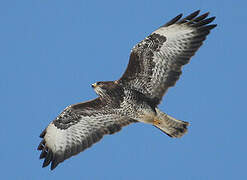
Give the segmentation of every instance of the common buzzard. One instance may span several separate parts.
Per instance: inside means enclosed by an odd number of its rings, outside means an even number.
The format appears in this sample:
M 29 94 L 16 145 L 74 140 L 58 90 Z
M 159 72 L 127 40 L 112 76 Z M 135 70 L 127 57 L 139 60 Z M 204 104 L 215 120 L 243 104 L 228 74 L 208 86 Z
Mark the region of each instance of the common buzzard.
M 40 136 L 43 139 L 39 145 L 37 150 L 41 150 L 40 159 L 44 158 L 43 167 L 48 166 L 51 162 L 51 171 L 60 163 L 74 155 L 76 155 L 100 140 L 106 134 L 112 134 L 121 130 L 122 127 L 135 122 L 143 122 L 153 125 L 171 137 L 182 137 L 187 131 L 188 122 L 178 120 L 160 111 L 157 107 L 168 88 L 175 85 L 180 76 L 183 65 L 187 64 L 191 58 L 202 44 L 211 29 L 215 28 L 217 24 L 210 24 L 216 17 L 212 17 L 208 18 L 209 13 L 199 15 L 200 11 L 197 11 L 182 19 L 182 14 L 177 16 L 167 23 L 159 28 L 135 46 L 132 49 L 128 66 L 124 74 L 120 79 L 115 81 L 99 82 L 91 85 L 99 97 L 93 100 L 68 106 L 54 121 L 50 123 Z

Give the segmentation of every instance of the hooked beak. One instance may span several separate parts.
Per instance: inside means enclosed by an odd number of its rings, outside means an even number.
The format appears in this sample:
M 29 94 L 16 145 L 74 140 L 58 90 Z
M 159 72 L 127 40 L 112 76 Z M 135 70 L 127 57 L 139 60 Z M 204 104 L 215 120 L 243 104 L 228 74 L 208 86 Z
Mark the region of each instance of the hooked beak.
M 92 83 L 92 88 L 95 88 L 96 87 L 96 83 L 94 83 L 93 85 Z

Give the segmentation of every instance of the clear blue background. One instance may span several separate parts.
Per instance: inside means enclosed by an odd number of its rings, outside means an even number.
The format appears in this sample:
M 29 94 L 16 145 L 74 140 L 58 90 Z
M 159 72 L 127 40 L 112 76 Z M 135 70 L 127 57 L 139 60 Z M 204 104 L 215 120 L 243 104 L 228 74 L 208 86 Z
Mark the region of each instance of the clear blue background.
M 246 68 L 247 64 L 246 55 L 246 30 L 247 25 L 246 2 L 230 0 L 221 1 L 211 0 L 170 1 L 160 0 L 91 1 L 75 0 L 71 1 L 59 0 L 40 0 L 30 1 L 10 0 L 0 2 L 0 81 L 1 117 L 0 136 L 1 140 L 0 159 L 1 179 L 23 179 L 28 180 L 69 179 L 120 180 L 133 179 L 178 179 L 191 180 L 246 179 L 246 163 L 247 159 L 246 132 L 247 121 L 246 116 Z M 151 126 L 139 123 L 128 126 L 119 133 L 112 136 L 107 136 L 101 141 L 85 151 L 61 164 L 53 172 L 48 168 L 41 169 L 42 163 L 39 159 L 39 153 L 36 149 L 40 141 L 39 135 L 44 128 L 68 105 L 97 97 L 90 85 L 97 81 L 118 79 L 126 68 L 131 48 L 158 27 L 180 13 L 187 15 L 200 8 L 204 12 L 210 11 L 212 15 L 217 17 L 216 22 L 219 26 L 214 29 L 203 46 L 192 60 L 190 64 L 185 67 L 181 78 L 175 87 L 170 89 L 160 106 L 162 110 L 179 119 L 189 121 L 191 125 L 188 134 L 181 139 L 172 139 Z

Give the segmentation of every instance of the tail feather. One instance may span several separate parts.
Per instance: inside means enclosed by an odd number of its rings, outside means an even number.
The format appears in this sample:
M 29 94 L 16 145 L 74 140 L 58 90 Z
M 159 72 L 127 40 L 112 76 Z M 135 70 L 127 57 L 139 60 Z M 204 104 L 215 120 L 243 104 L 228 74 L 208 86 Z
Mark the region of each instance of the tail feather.
M 160 123 L 158 124 L 154 124 L 154 126 L 158 128 L 169 136 L 172 137 L 177 137 L 175 138 L 181 137 L 186 133 L 188 129 L 187 128 L 189 124 L 189 123 L 184 121 L 178 120 L 162 112 L 158 109 L 156 109 L 158 119 Z

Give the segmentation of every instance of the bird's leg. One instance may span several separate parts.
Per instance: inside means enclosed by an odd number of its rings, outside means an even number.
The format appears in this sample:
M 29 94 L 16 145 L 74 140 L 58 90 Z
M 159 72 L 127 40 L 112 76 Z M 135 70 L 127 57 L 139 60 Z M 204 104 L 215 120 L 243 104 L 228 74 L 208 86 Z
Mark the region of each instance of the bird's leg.
M 157 125 L 161 124 L 161 122 L 156 116 L 153 121 L 153 125 Z

